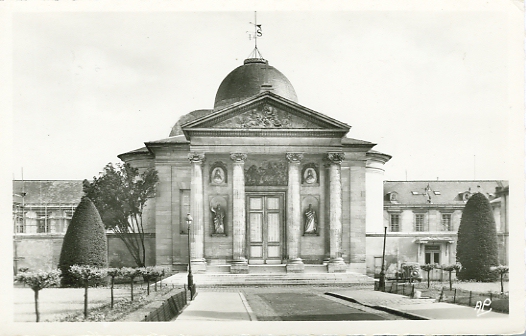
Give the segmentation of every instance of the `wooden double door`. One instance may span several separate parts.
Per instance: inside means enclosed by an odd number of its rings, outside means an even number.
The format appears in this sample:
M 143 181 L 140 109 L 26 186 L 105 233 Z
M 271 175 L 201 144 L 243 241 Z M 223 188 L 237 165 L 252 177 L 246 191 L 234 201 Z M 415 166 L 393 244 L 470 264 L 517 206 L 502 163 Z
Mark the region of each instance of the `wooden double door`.
M 249 264 L 280 264 L 283 258 L 284 242 L 284 193 L 247 193 L 246 205 L 247 213 L 247 245 Z

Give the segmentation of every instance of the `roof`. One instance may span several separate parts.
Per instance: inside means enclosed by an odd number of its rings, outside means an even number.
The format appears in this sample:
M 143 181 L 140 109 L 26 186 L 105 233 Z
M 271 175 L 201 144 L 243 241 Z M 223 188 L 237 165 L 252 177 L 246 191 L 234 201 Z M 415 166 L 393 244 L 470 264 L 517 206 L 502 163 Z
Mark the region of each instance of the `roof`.
M 176 135 L 178 136 L 174 136 L 158 140 L 145 142 L 145 143 L 147 146 L 153 144 L 160 144 L 181 143 L 188 144 L 189 142 L 185 137 L 184 135 Z
M 21 203 L 24 194 L 23 200 L 25 204 L 78 204 L 83 195 L 82 184 L 83 180 L 13 180 L 13 191 L 14 201 Z
M 215 109 L 220 109 L 237 102 L 258 94 L 263 91 L 269 90 L 292 101 L 297 102 L 297 95 L 290 81 L 277 69 L 269 65 L 267 60 L 260 58 L 245 59 L 244 64 L 231 71 L 224 79 L 220 85 L 216 94 L 214 106 Z
M 423 180 L 419 181 L 384 181 L 384 201 L 386 205 L 391 204 L 421 205 L 428 204 L 428 198 L 430 198 L 432 204 L 465 204 L 463 193 L 472 193 L 481 192 L 491 200 L 495 198 L 496 188 L 508 183 L 507 181 L 493 180 Z M 395 194 L 393 198 L 389 196 Z
M 180 135 L 184 134 L 183 133 L 181 126 L 182 125 L 186 123 L 200 118 L 213 112 L 215 110 L 209 109 L 198 109 L 200 110 L 195 110 L 184 115 L 179 118 L 179 119 L 173 127 L 169 135 L 170 137 Z
M 141 147 L 141 148 L 134 150 L 130 151 L 120 154 L 119 155 L 119 156 L 129 154 L 136 154 L 145 153 L 149 153 L 149 149 L 148 151 L 147 147 Z
M 343 137 L 342 140 L 342 144 L 345 145 L 370 145 L 371 147 L 377 145 L 374 143 L 370 142 L 353 138 Z M 378 153 L 380 153 L 379 151 Z

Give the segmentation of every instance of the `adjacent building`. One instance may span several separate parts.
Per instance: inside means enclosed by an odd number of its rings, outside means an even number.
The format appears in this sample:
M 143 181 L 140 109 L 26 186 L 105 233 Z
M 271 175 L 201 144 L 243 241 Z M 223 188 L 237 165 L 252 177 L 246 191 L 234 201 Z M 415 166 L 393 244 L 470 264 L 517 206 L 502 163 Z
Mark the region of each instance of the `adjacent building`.
M 442 265 L 456 263 L 456 251 L 457 233 L 465 204 L 473 193 L 481 192 L 489 199 L 493 209 L 499 245 L 499 263 L 508 264 L 508 238 L 509 234 L 508 219 L 508 203 L 509 187 L 507 181 L 440 181 L 436 181 L 385 181 L 383 191 L 383 220 L 372 223 L 367 227 L 367 274 L 372 275 L 378 275 L 381 269 L 384 228 L 387 228 L 385 261 L 389 276 L 393 275 L 403 262 L 416 262 L 420 264 L 428 263 Z M 435 270 L 434 278 L 441 276 L 441 270 Z

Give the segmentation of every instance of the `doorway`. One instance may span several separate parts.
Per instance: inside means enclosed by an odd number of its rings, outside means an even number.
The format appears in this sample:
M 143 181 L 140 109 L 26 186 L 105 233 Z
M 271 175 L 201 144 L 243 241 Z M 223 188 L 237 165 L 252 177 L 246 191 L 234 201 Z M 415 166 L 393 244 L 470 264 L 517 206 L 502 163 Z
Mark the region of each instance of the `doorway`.
M 284 193 L 275 193 L 269 194 L 256 193 L 247 195 L 247 206 L 248 258 L 250 264 L 279 264 L 282 263 L 284 235 L 283 224 L 284 210 Z

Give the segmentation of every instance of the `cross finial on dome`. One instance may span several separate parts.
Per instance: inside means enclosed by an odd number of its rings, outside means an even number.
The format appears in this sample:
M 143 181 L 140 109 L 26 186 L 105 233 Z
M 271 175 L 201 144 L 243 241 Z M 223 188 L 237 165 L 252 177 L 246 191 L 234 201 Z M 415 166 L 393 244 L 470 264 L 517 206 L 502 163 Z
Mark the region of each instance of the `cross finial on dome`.
M 250 22 L 248 22 L 254 26 L 254 32 L 253 34 L 249 33 L 249 40 L 255 39 L 254 40 L 254 49 L 251 53 L 248 58 L 255 59 L 263 59 L 262 55 L 258 49 L 257 43 L 257 39 L 258 37 L 262 37 L 262 26 L 261 24 L 257 24 L 257 12 L 255 11 L 254 13 L 255 19 L 254 23 Z

